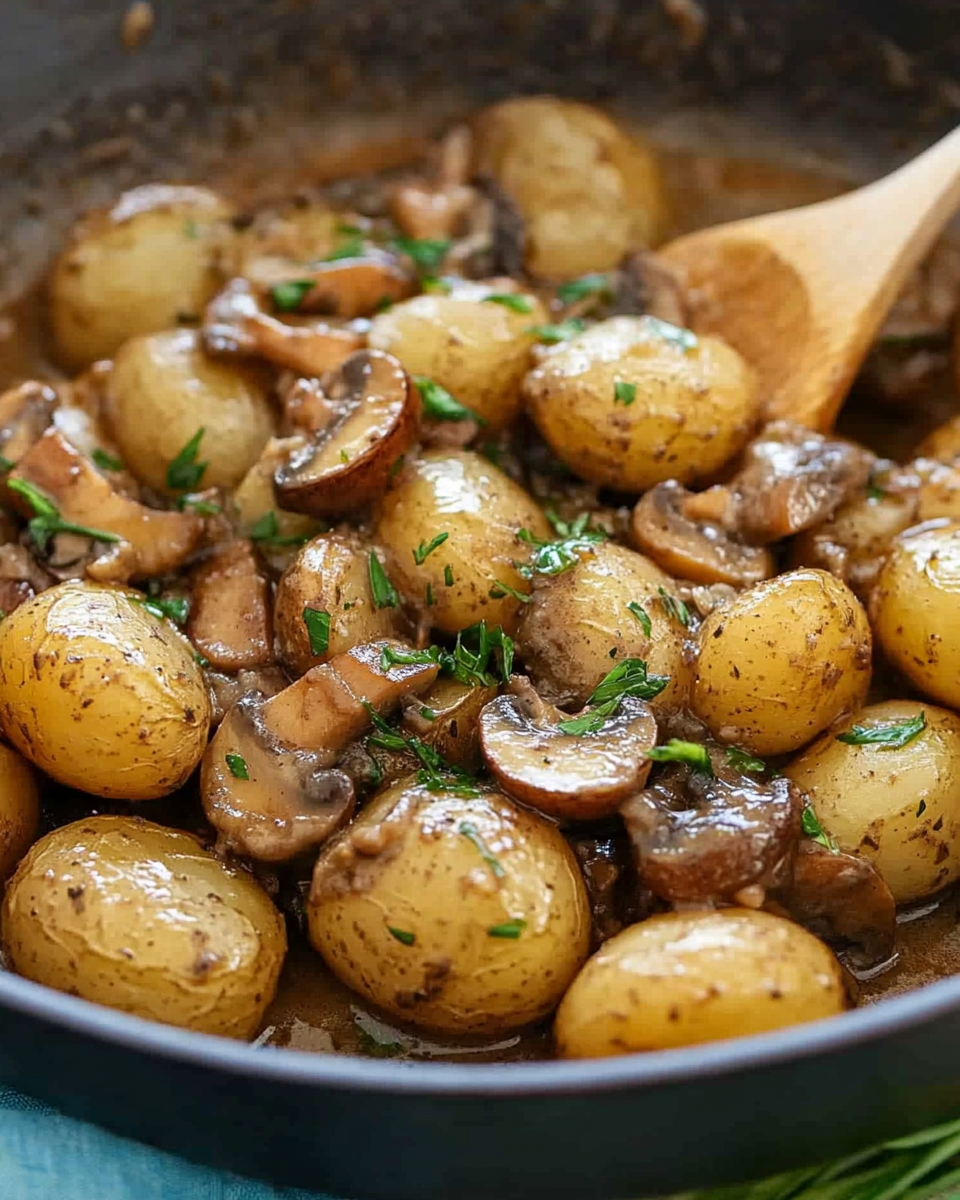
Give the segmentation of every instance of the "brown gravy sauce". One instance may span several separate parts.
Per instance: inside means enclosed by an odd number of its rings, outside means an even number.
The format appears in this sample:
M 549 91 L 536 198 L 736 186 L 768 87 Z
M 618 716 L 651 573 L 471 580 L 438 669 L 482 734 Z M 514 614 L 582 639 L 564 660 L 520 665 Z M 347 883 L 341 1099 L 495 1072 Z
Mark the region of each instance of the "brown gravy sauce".
M 435 1041 L 382 1019 L 361 1004 L 359 997 L 337 981 L 305 941 L 293 938 L 278 995 L 269 1013 L 258 1043 L 300 1050 L 453 1061 L 518 1061 L 551 1058 L 550 1028 L 543 1027 L 490 1044 Z M 676 211 L 679 232 L 776 209 L 831 198 L 853 184 L 849 177 L 737 158 L 660 147 Z M 890 968 L 860 984 L 863 1004 L 911 990 L 960 971 L 960 898 L 951 893 L 900 918 L 897 959 Z M 858 403 L 855 393 L 840 420 L 843 431 L 890 457 L 905 459 L 914 445 L 933 427 L 958 408 L 954 389 L 945 381 L 921 405 L 910 407 L 911 424 L 904 426 L 904 408 L 886 411 L 873 403 Z M 0 389 L 27 377 L 55 378 L 60 374 L 45 354 L 44 290 L 40 285 L 15 306 L 0 312 Z M 313 178 L 335 178 L 370 169 L 378 162 L 395 167 L 415 156 L 423 144 L 417 139 L 404 139 L 402 145 L 378 149 L 374 155 L 347 155 L 332 165 L 314 164 Z M 247 190 L 242 183 L 237 190 L 217 179 L 232 196 Z

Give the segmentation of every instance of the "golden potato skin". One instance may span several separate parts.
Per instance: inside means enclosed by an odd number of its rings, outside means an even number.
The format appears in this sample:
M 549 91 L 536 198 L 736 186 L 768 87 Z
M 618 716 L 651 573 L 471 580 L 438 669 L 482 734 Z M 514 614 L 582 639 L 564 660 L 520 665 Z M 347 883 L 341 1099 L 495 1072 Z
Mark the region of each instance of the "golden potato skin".
M 40 803 L 38 782 L 33 769 L 17 752 L 0 743 L 0 885 L 7 878 L 37 836 L 40 817 Z
M 895 700 L 869 706 L 818 740 L 788 766 L 785 772 L 808 796 L 825 832 L 836 839 L 841 849 L 868 857 L 882 874 L 898 905 L 922 899 L 960 878 L 960 716 L 917 701 Z M 854 724 L 867 726 L 900 723 L 924 712 L 927 728 L 900 749 L 873 745 L 850 745 L 837 740 L 837 735 Z
M 839 965 L 828 947 L 795 923 L 759 910 L 730 908 L 710 912 L 660 913 L 615 935 L 595 953 L 570 987 L 556 1015 L 555 1034 L 559 1057 L 590 1058 L 667 1049 L 759 1033 L 838 1014 L 850 1006 Z
M 584 886 L 574 855 L 556 827 L 491 790 L 470 799 L 447 792 L 430 792 L 408 779 L 382 792 L 348 829 L 320 852 L 308 912 L 309 940 L 340 979 L 371 1002 L 418 1027 L 453 1033 L 496 1035 L 527 1025 L 551 1012 L 588 955 L 591 919 Z M 518 937 L 492 936 L 488 931 L 512 921 L 524 921 Z M 352 846 L 361 844 L 356 874 L 350 874 Z M 371 858 L 370 843 L 382 837 L 385 849 Z M 392 928 L 415 940 L 409 946 L 389 932 Z
M 651 318 L 622 316 L 608 319 L 546 352 L 524 381 L 524 392 L 532 419 L 556 455 L 584 479 L 629 492 L 641 492 L 669 478 L 688 483 L 709 478 L 745 447 L 758 416 L 759 396 L 755 372 L 738 353 L 718 337 L 700 337 L 693 348 L 684 349 L 657 333 L 658 326 Z M 634 398 L 627 404 L 616 399 L 618 382 L 635 387 Z
M 297 675 L 357 645 L 387 637 L 399 637 L 403 631 L 402 617 L 396 608 L 376 608 L 371 593 L 368 568 L 370 548 L 351 535 L 331 532 L 316 537 L 301 549 L 278 583 L 275 600 L 274 621 L 278 651 L 284 664 Z M 331 618 L 327 650 L 321 656 L 311 653 L 309 633 L 302 614 L 306 607 L 328 612 Z
M 229 868 L 202 847 L 195 836 L 136 818 L 94 815 L 55 830 L 34 845 L 9 883 L 3 907 L 3 950 L 10 967 L 28 979 L 128 1013 L 196 1031 L 247 1040 L 255 1034 L 274 995 L 286 950 L 284 921 L 264 891 L 244 871 Z
M 395 355 L 411 375 L 427 376 L 448 390 L 457 400 L 477 413 L 493 431 L 515 421 L 522 407 L 521 384 L 530 365 L 530 352 L 537 340 L 530 327 L 550 320 L 541 304 L 534 296 L 524 296 L 530 311 L 517 313 L 505 305 L 482 298 L 496 290 L 479 284 L 461 284 L 454 295 L 427 293 L 393 305 L 389 310 L 373 318 L 368 337 L 369 346 Z
M 43 592 L 18 608 L 0 623 L 0 728 L 6 738 L 32 762 L 58 782 L 102 797 L 133 800 L 154 799 L 168 794 L 183 784 L 198 764 L 206 745 L 211 718 L 209 694 L 189 644 L 172 625 L 151 615 L 132 592 L 106 585 L 69 581 Z
M 629 250 L 655 245 L 665 235 L 668 217 L 664 183 L 652 148 L 625 133 L 602 112 L 590 106 L 549 96 L 513 98 L 484 110 L 475 122 L 477 172 L 493 175 L 519 207 L 524 217 L 527 240 L 526 266 L 536 275 L 551 278 L 570 278 L 587 272 L 613 269 Z
M 151 184 L 126 192 L 109 211 L 90 214 L 75 226 L 53 270 L 50 283 L 51 319 L 58 358 L 69 368 L 79 369 L 98 359 L 111 357 L 128 338 L 175 327 L 182 315 L 198 316 L 219 285 L 218 253 L 233 235 L 229 223 L 234 209 L 209 189 Z
M 239 483 L 257 460 L 274 431 L 274 418 L 263 377 L 255 370 L 208 359 L 201 349 L 196 330 L 171 330 L 128 340 L 118 352 L 108 385 L 105 411 L 114 439 L 125 463 L 138 479 L 156 490 L 172 494 L 165 484 L 168 466 L 201 427 L 204 431 L 197 458 L 208 463 L 201 481 L 202 485 L 230 488 Z
M 539 695 L 555 703 L 582 706 L 601 679 L 627 657 L 644 659 L 650 672 L 670 676 L 671 684 L 650 703 L 655 712 L 663 713 L 685 708 L 692 688 L 695 638 L 664 610 L 658 588 L 673 594 L 677 583 L 645 556 L 612 542 L 603 542 L 590 551 L 579 551 L 579 564 L 558 575 L 537 580 L 532 602 L 524 607 L 517 633 L 517 649 Z M 650 637 L 626 605 L 639 602 L 650 619 Z
M 870 682 L 872 639 L 866 614 L 849 587 L 822 570 L 800 569 L 763 582 L 742 592 L 732 603 L 709 615 L 700 630 L 700 649 L 691 708 L 719 741 L 734 743 L 762 756 L 797 750 L 838 719 L 861 708 Z
M 498 581 L 526 594 L 531 588 L 512 564 L 530 557 L 530 546 L 516 536 L 522 527 L 544 540 L 553 536 L 541 510 L 525 491 L 488 460 L 471 451 L 432 450 L 407 467 L 398 485 L 382 499 L 375 537 L 387 553 L 391 580 L 410 603 L 423 606 L 429 585 L 434 601 L 426 615 L 435 628 L 451 635 L 483 619 L 491 626 L 499 624 L 512 637 L 522 603 L 509 595 L 497 599 L 488 595 Z M 418 566 L 414 560 L 414 549 L 444 531 L 450 536 Z M 453 585 L 445 584 L 445 568 L 451 566 Z
M 954 708 L 960 708 L 960 640 L 956 634 L 960 607 L 960 522 L 949 522 L 937 528 L 908 532 L 895 540 L 877 582 L 870 605 L 873 627 L 882 650 L 891 664 L 904 673 L 925 696 Z

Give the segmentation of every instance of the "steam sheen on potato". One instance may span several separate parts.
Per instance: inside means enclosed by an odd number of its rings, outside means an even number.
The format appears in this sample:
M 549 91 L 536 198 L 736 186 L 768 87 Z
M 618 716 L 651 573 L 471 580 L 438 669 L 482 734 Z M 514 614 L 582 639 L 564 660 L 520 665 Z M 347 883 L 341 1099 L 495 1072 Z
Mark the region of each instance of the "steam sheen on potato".
M 341 836 L 322 850 L 315 872 L 308 911 L 310 941 L 341 980 L 379 1007 L 419 1027 L 452 1033 L 499 1035 L 535 1021 L 551 1012 L 588 954 L 590 917 L 583 881 L 572 852 L 556 827 L 491 790 L 471 796 L 432 792 L 408 779 L 381 793 Z
M 134 818 L 95 815 L 62 827 L 42 838 L 26 856 L 8 886 L 3 907 L 2 938 L 4 955 L 14 970 L 31 980 L 135 1015 L 197 1031 L 244 1039 L 254 1036 L 273 997 L 286 950 L 284 921 L 264 891 L 242 870 L 230 868 L 206 851 L 192 835 Z
M 211 721 L 210 699 L 190 644 L 171 624 L 149 613 L 136 593 L 104 585 L 70 581 L 40 593 L 0 622 L 0 731 L 27 758 L 56 781 L 98 796 L 131 800 L 154 799 L 168 794 L 184 783 L 200 762 Z

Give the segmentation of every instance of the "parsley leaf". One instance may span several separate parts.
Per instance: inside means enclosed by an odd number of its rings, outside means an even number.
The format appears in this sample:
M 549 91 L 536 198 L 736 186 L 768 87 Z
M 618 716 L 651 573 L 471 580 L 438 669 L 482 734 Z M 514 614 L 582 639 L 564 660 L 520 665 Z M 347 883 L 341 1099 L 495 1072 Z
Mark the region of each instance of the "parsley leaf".
M 837 736 L 836 740 L 842 743 L 853 745 L 872 745 L 884 750 L 890 750 L 902 748 L 919 736 L 926 727 L 925 712 L 920 712 L 917 716 L 898 722 L 890 722 L 869 726 L 855 725 L 849 730 Z
M 429 555 L 447 540 L 449 536 L 449 532 L 441 532 L 426 543 L 422 541 L 412 552 L 416 565 L 421 565 Z
M 725 753 L 727 764 L 734 769 L 741 772 L 754 773 L 761 773 L 767 770 L 767 765 L 763 760 L 752 755 L 748 752 L 737 747 L 732 746 L 727 748 Z
M 556 291 L 557 299 L 564 305 L 568 305 L 591 296 L 595 296 L 599 299 L 612 299 L 612 290 L 609 276 L 604 273 L 586 274 L 579 278 L 560 285 Z
M 523 919 L 511 919 L 502 923 L 488 927 L 487 932 L 488 936 L 491 937 L 518 940 L 522 932 L 526 927 L 527 921 Z
M 241 780 L 249 780 L 249 774 L 247 765 L 245 760 L 240 754 L 226 754 L 225 759 L 226 765 L 234 777 Z
M 570 318 L 562 322 L 528 326 L 525 332 L 532 334 L 542 343 L 550 345 L 556 344 L 569 339 L 584 331 L 586 322 L 578 318 Z
M 532 599 L 532 594 L 522 592 L 501 581 L 497 578 L 488 593 L 489 597 L 495 599 L 502 599 L 509 596 L 523 604 L 531 603 Z
M 587 702 L 587 711 L 558 724 L 559 731 L 569 735 L 576 736 L 600 731 L 608 718 L 615 715 L 623 698 L 628 695 L 650 700 L 662 692 L 669 682 L 669 677 L 648 673 L 646 664 L 642 659 L 628 658 L 610 671 L 596 687 Z
M 654 762 L 675 762 L 687 764 L 696 772 L 710 776 L 714 774 L 709 753 L 706 747 L 701 744 L 673 738 L 664 745 L 654 747 L 647 752 L 647 757 Z
M 388 644 L 383 647 L 380 662 L 381 671 L 385 673 L 394 665 L 441 665 L 445 652 L 438 647 L 434 646 L 419 650 L 402 650 Z
M 826 834 L 813 808 L 809 804 L 804 808 L 801 818 L 801 824 L 803 833 L 829 850 L 833 853 L 839 853 L 839 847 L 835 839 Z
M 507 293 L 495 293 L 484 297 L 484 302 L 495 303 L 507 308 L 516 313 L 528 314 L 533 311 L 533 306 L 529 297 L 521 294 Z
M 23 497 L 29 504 L 35 515 L 28 522 L 27 528 L 40 553 L 45 553 L 53 536 L 58 533 L 71 533 L 92 538 L 98 541 L 109 544 L 116 543 L 122 540 L 115 534 L 63 520 L 57 507 L 47 495 L 28 481 L 21 479 L 11 479 L 6 482 L 9 490 Z
M 6 472 L 12 469 L 16 464 L 4 455 L 0 454 L 0 471 Z
M 571 525 L 556 519 L 566 532 L 558 539 L 546 543 L 525 529 L 519 529 L 518 538 L 535 548 L 534 554 L 528 563 L 518 565 L 519 573 L 528 579 L 535 573 L 553 577 L 577 565 L 580 551 L 588 551 L 606 539 L 605 532 L 587 529 L 590 514 L 582 514 Z
M 448 239 L 415 238 L 404 236 L 398 236 L 391 243 L 393 249 L 411 258 L 419 272 L 428 276 L 434 276 L 450 249 L 452 242 Z
M 272 302 L 275 309 L 280 312 L 292 312 L 298 310 L 305 297 L 314 288 L 314 279 L 301 279 L 280 283 L 271 287 L 270 292 Z
M 636 399 L 637 385 L 633 383 L 617 380 L 614 386 L 614 404 L 621 404 L 626 407 L 632 405 Z
M 481 858 L 490 869 L 495 878 L 504 878 L 506 873 L 503 867 L 490 850 L 486 844 L 475 824 L 468 821 L 461 821 L 458 827 L 458 832 L 469 840 L 477 849 Z
M 428 377 L 420 375 L 413 375 L 412 379 L 420 394 L 423 405 L 424 416 L 431 420 L 456 421 L 472 420 L 482 425 L 487 423 L 471 409 L 461 404 L 443 387 Z
M 91 458 L 95 465 L 104 470 L 115 472 L 123 471 L 124 467 L 122 460 L 109 454 L 101 448 L 97 447 L 92 451 Z
M 421 762 L 422 768 L 417 774 L 417 782 L 433 791 L 449 791 L 465 797 L 475 797 L 481 795 L 471 776 L 461 768 L 447 762 L 434 747 L 425 743 L 416 736 L 407 737 L 391 727 L 369 702 L 364 701 L 363 705 L 376 731 L 367 740 L 367 746 L 396 751 L 409 751 Z
M 416 941 L 416 937 L 415 933 L 390 926 L 387 926 L 388 931 L 393 938 L 405 946 L 410 946 L 414 945 Z
M 197 488 L 209 463 L 197 461 L 200 445 L 206 429 L 201 426 L 168 465 L 166 473 L 166 485 L 169 489 L 177 491 L 192 491 Z
M 488 630 L 485 620 L 458 633 L 455 648 L 449 658 L 442 663 L 442 669 L 463 683 L 478 686 L 492 686 L 499 681 L 507 682 L 511 675 L 514 657 L 514 645 L 512 639 L 505 634 L 500 624 Z M 491 668 L 492 663 L 498 667 L 498 673 L 494 675 Z M 469 643 L 476 644 L 476 650 L 471 649 Z
M 249 537 L 253 541 L 277 547 L 288 545 L 300 545 L 310 540 L 311 534 L 300 534 L 285 536 L 280 536 L 278 519 L 275 511 L 269 510 L 260 517 L 249 530 Z
M 686 628 L 690 627 L 692 620 L 689 610 L 683 602 L 669 593 L 662 587 L 658 587 L 658 593 L 661 604 L 667 616 Z
M 360 257 L 364 254 L 364 240 L 362 236 L 353 236 L 348 238 L 323 259 L 324 262 L 332 262 Z
M 302 611 L 302 619 L 307 630 L 311 655 L 316 657 L 324 655 L 328 651 L 331 620 L 330 612 L 324 610 L 320 610 L 307 606 Z
M 176 507 L 181 511 L 189 509 L 200 515 L 218 515 L 222 510 L 221 506 L 202 497 L 202 495 L 189 493 L 177 498 Z
M 444 568 L 444 584 L 448 587 L 452 587 L 454 583 L 454 578 L 452 566 L 451 564 L 446 564 Z
M 140 604 L 153 615 L 159 619 L 168 619 L 178 626 L 185 625 L 190 609 L 190 600 L 185 597 L 177 597 L 165 598 L 148 596 L 143 598 L 133 597 L 134 602 Z
M 642 605 L 638 602 L 632 601 L 625 606 L 631 614 L 635 617 L 640 624 L 645 636 L 649 638 L 652 633 L 652 626 L 651 619 Z
M 373 601 L 376 608 L 395 607 L 400 603 L 398 594 L 388 578 L 374 550 L 369 555 L 368 566 L 369 580 Z

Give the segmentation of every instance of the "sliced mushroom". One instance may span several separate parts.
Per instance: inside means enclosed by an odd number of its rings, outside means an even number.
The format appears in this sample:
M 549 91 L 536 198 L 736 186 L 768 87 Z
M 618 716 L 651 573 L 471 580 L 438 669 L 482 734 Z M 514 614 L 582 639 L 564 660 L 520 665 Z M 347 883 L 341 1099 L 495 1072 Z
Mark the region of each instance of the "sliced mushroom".
M 650 315 L 684 329 L 689 321 L 688 303 L 682 280 L 676 270 L 656 254 L 645 250 L 631 255 L 623 261 L 617 273 L 611 315 Z
M 824 940 L 842 947 L 851 966 L 858 970 L 869 970 L 889 960 L 894 951 L 896 928 L 896 907 L 890 889 L 872 863 L 861 856 L 834 852 L 810 839 L 805 839 L 799 847 L 791 878 L 770 895 L 768 906 L 774 911 L 782 911 Z
M 289 266 L 279 269 L 275 278 L 265 279 L 262 272 L 258 281 L 271 287 L 291 282 L 311 285 L 300 298 L 296 311 L 300 313 L 313 313 L 347 319 L 370 316 L 384 303 L 393 303 L 413 295 L 416 285 L 415 278 L 403 268 L 396 256 L 378 249 L 366 248 L 360 255 L 296 267 L 292 274 Z
M 468 185 L 472 146 L 472 133 L 467 126 L 458 126 L 447 134 L 441 142 L 434 178 L 426 181 L 408 180 L 398 184 L 389 201 L 393 218 L 404 233 L 415 239 L 449 239 L 455 236 L 465 215 L 476 200 L 476 191 Z
M 101 581 L 120 582 L 161 575 L 175 569 L 196 549 L 203 535 L 204 521 L 194 513 L 154 510 L 118 493 L 110 481 L 67 441 L 58 429 L 50 428 L 22 458 L 9 478 L 25 480 L 49 497 L 57 507 L 63 520 L 116 535 L 121 541 L 106 546 L 101 554 L 86 564 L 86 574 Z M 16 506 L 27 518 L 35 515 L 24 497 L 15 496 Z
M 0 456 L 9 463 L 16 463 L 41 436 L 51 423 L 58 401 L 58 394 L 50 385 L 34 381 L 27 381 L 3 393 L 0 397 Z
M 559 724 L 573 718 L 541 700 L 525 678 L 511 680 L 511 692 L 493 700 L 480 713 L 480 744 L 484 760 L 503 791 L 555 819 L 591 820 L 612 814 L 625 799 L 643 787 L 651 766 L 645 754 L 656 743 L 657 724 L 646 702 L 627 695 L 621 702 L 618 711 L 607 719 L 597 731 L 578 734 L 564 733 Z
M 285 861 L 321 843 L 352 814 L 355 796 L 352 779 L 336 765 L 343 749 L 369 726 L 368 704 L 380 714 L 395 708 L 406 693 L 425 691 L 437 677 L 437 665 L 394 666 L 382 671 L 380 661 L 386 641 L 362 645 L 314 669 L 269 700 L 258 692 L 245 696 L 228 711 L 205 754 L 201 771 L 201 794 L 205 815 L 218 832 L 220 849 L 271 862 Z
M 771 577 L 776 569 L 772 554 L 766 548 L 747 545 L 719 521 L 694 517 L 688 510 L 688 501 L 695 498 L 678 482 L 672 480 L 660 483 L 643 495 L 633 511 L 631 526 L 632 540 L 636 547 L 674 577 L 704 584 L 726 584 L 743 587 Z
M 278 394 L 286 422 L 292 434 L 311 436 L 323 431 L 337 416 L 336 407 L 326 395 L 319 378 L 285 375 L 278 384 Z
M 277 365 L 307 376 L 318 376 L 341 365 L 349 356 L 364 345 L 364 337 L 353 330 L 338 328 L 316 321 L 302 325 L 287 324 L 262 311 L 256 295 L 246 279 L 234 279 L 212 300 L 205 310 L 201 336 L 204 349 L 212 356 L 261 357 Z
M 18 606 L 53 584 L 54 578 L 40 567 L 24 546 L 12 543 L 0 545 L 0 619 L 15 610 Z
M 875 460 L 871 454 L 853 443 L 819 434 L 784 420 L 768 424 L 746 450 L 743 467 L 731 485 L 736 497 L 736 525 L 747 541 L 760 544 L 775 542 L 810 528 L 830 518 L 845 501 L 861 491 L 867 483 Z
M 412 386 L 398 359 L 377 350 L 366 350 L 351 356 L 325 386 L 326 393 L 337 409 L 337 417 L 302 450 L 295 450 L 275 474 L 275 489 L 281 507 L 317 516 L 335 516 L 352 513 L 384 492 L 398 460 L 410 449 L 418 435 L 422 406 L 419 390 Z
M 633 844 L 638 869 L 645 884 L 659 897 L 671 902 L 707 904 L 731 900 L 748 887 L 772 884 L 782 876 L 800 839 L 803 799 L 798 787 L 782 776 L 767 781 L 741 774 L 726 766 L 721 752 L 711 752 L 714 774 L 710 775 L 676 763 L 664 768 L 651 786 L 627 801 L 620 810 Z
M 220 724 L 228 711 L 245 695 L 257 692 L 268 698 L 275 696 L 289 685 L 289 679 L 280 666 L 268 666 L 255 669 L 241 669 L 234 674 L 205 668 L 204 675 L 210 693 L 213 710 L 212 725 L 214 729 Z
M 273 660 L 270 586 L 250 542 L 242 538 L 221 544 L 192 574 L 192 598 L 187 631 L 192 644 L 213 668 L 228 671 L 261 667 Z

